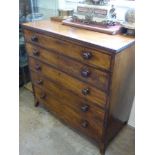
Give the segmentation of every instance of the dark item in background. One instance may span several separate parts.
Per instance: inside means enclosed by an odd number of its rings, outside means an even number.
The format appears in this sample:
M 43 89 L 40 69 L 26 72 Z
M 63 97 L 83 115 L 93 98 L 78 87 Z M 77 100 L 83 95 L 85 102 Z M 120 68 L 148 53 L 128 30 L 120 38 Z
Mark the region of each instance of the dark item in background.
M 123 27 L 121 32 L 125 35 L 134 36 L 135 36 L 135 29 L 131 29 L 125 28 Z
M 128 9 L 125 15 L 125 22 L 124 22 L 121 24 L 124 29 L 124 32 L 126 30 L 125 34 L 127 35 L 134 36 L 135 36 L 135 9 L 131 8 L 129 9 Z
M 28 59 L 27 54 L 25 47 L 24 39 L 23 34 L 21 28 L 18 30 L 20 30 L 19 41 L 19 86 L 23 86 L 25 84 L 30 81 L 29 71 L 28 66 L 28 61 L 27 63 Z
M 21 67 L 19 67 L 19 85 L 20 87 L 29 82 L 30 80 L 29 70 L 28 65 L 27 66 Z
M 20 45 L 19 54 L 19 63 L 20 67 L 23 67 L 27 65 L 28 64 L 27 61 L 27 56 L 26 52 L 25 45 Z
M 126 34 L 128 35 L 135 36 L 135 29 L 127 29 L 127 33 Z
M 19 19 L 20 23 L 27 22 L 29 22 L 43 19 L 43 14 L 39 13 L 38 10 L 39 12 L 38 5 L 38 0 L 20 0 L 19 3 L 20 4 L 19 7 Z
M 31 12 L 30 1 L 26 0 L 19 0 L 19 14 L 20 22 L 26 21 L 23 19 L 25 19 L 26 15 L 30 13 Z

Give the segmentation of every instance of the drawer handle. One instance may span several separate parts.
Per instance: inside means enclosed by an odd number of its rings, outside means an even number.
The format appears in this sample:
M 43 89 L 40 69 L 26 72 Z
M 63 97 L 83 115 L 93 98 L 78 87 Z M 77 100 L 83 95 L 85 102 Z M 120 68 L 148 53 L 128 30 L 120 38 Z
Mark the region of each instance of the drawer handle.
M 83 52 L 83 58 L 87 60 L 91 59 L 92 55 L 92 53 L 90 52 Z
M 85 104 L 81 107 L 81 111 L 83 112 L 87 112 L 89 109 L 89 105 Z
M 82 125 L 83 128 L 87 128 L 89 124 L 88 121 L 84 120 L 86 121 L 83 121 L 81 125 Z
M 83 88 L 85 89 L 82 89 L 82 94 L 84 95 L 88 95 L 90 92 L 91 91 L 87 88 Z
M 89 77 L 91 73 L 90 70 L 86 69 L 84 69 L 81 71 L 81 75 L 84 77 Z
M 39 71 L 41 70 L 41 66 L 38 64 L 36 64 L 35 67 L 36 70 Z
M 40 85 L 44 84 L 43 83 L 43 80 L 37 80 L 36 83 Z
M 46 98 L 46 94 L 45 93 L 41 93 L 40 97 L 41 99 L 45 99 Z
M 40 52 L 36 49 L 34 49 L 32 53 L 33 53 L 34 56 L 39 56 Z
M 33 35 L 31 38 L 31 41 L 36 42 L 38 42 L 38 40 L 37 36 Z

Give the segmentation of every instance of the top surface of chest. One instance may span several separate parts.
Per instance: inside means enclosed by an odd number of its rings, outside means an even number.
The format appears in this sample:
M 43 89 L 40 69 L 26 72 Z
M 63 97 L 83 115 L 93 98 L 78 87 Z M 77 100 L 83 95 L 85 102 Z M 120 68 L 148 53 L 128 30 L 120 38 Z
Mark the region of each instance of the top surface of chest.
M 62 23 L 48 20 L 44 21 L 39 21 L 23 24 L 23 26 L 24 28 L 36 31 L 49 35 L 55 35 L 65 39 L 72 40 L 78 42 L 85 43 L 83 44 L 90 46 L 88 45 L 94 46 L 98 48 L 105 49 L 111 52 L 113 52 L 115 53 L 120 51 L 126 48 L 132 44 L 134 43 L 134 38 L 121 35 L 110 35 L 102 33 L 100 33 L 83 29 L 62 25 Z

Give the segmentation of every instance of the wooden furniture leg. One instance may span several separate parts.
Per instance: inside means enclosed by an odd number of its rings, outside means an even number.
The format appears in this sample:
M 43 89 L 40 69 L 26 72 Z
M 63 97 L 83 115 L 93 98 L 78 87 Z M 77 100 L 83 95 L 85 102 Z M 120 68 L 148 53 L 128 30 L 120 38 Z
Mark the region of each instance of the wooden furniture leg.
M 99 145 L 101 155 L 105 155 L 105 145 L 102 141 Z
M 35 107 L 38 107 L 39 106 L 39 102 L 37 101 L 35 101 Z

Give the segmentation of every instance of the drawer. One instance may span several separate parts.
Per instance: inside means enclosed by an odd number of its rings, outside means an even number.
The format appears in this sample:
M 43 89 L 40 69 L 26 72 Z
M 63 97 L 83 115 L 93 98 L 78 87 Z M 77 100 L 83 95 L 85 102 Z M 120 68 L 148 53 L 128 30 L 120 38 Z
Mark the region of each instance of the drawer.
M 93 120 L 98 124 L 102 123 L 104 119 L 104 113 L 103 108 L 97 107 L 94 103 L 86 101 L 81 98 L 77 97 L 78 96 L 69 91 L 64 88 L 58 84 L 55 83 L 48 80 L 44 77 L 32 71 L 31 70 L 31 75 L 32 83 L 38 87 L 42 88 L 49 91 L 51 95 L 51 96 L 56 97 L 58 98 L 56 99 L 65 104 L 74 110 L 79 113 L 84 117 L 87 117 L 90 121 Z
M 103 53 L 105 51 L 99 51 L 92 49 L 83 47 L 83 45 L 79 45 L 69 42 L 61 40 L 61 39 L 62 38 L 58 39 L 44 35 L 42 34 L 27 30 L 24 30 L 25 37 L 27 42 L 30 42 L 44 47 L 50 49 L 54 50 L 62 54 L 75 59 L 83 62 L 87 64 L 93 65 L 104 69 L 109 70 L 111 69 L 111 56 L 107 54 Z
M 108 89 L 109 74 L 99 70 L 95 69 L 94 68 L 79 62 L 69 58 L 57 53 L 46 50 L 42 48 L 40 48 L 31 44 L 27 43 L 26 45 L 29 56 L 31 56 L 40 60 L 54 66 L 55 67 L 73 76 L 98 88 L 102 90 L 107 91 Z
M 101 106 L 104 107 L 106 103 L 106 97 L 107 97 L 106 93 L 105 93 L 94 87 L 90 86 L 90 85 L 72 77 L 52 67 L 30 57 L 29 58 L 29 63 L 30 69 L 43 75 L 49 79 L 57 83 L 58 83 L 67 89 L 80 96 L 81 97 L 90 101 L 92 101 Z
M 35 96 L 38 101 L 42 103 L 52 112 L 59 118 L 68 125 L 86 134 L 92 138 L 98 141 L 102 139 L 101 138 L 103 130 L 103 123 L 99 123 L 101 124 L 99 126 L 95 121 L 87 119 L 87 117 L 83 117 L 78 113 L 65 104 L 57 100 L 57 97 L 53 97 L 47 90 L 41 89 L 35 86 L 34 85 Z

